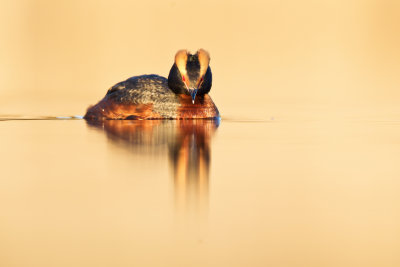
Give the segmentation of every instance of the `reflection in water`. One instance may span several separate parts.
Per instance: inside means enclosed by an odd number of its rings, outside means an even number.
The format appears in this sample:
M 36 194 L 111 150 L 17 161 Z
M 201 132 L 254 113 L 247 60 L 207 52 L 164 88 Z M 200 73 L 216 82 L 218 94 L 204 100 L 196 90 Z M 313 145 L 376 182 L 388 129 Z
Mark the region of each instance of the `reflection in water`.
M 162 154 L 167 149 L 174 175 L 175 204 L 178 211 L 187 211 L 191 210 L 196 213 L 201 213 L 207 211 L 208 199 L 208 194 L 210 155 L 210 144 L 212 136 L 219 124 L 218 120 L 138 120 L 109 120 L 98 122 L 88 122 L 89 125 L 105 131 L 107 136 L 112 142 L 120 144 L 129 149 L 134 153 L 141 154 L 150 154 L 155 155 Z

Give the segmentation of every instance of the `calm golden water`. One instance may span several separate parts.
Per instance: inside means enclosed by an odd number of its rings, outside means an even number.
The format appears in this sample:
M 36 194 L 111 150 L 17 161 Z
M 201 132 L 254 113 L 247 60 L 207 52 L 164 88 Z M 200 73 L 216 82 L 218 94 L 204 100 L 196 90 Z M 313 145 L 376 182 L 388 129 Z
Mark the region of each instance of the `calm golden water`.
M 400 12 L 400 1 L 396 0 L 228 0 L 155 0 L 143 1 L 121 0 L 0 0 L 0 267 L 107 266 L 193 266 L 240 267 L 244 266 L 311 267 L 400 266 Z M 92 125 L 81 119 L 87 107 L 101 99 L 112 85 L 134 75 L 153 74 L 168 76 L 176 51 L 186 48 L 194 52 L 201 47 L 210 52 L 213 86 L 210 94 L 223 116 L 221 122 L 205 121 L 114 121 Z
M 398 266 L 400 262 L 398 251 L 400 247 L 400 163 L 400 122 L 393 111 L 368 116 L 358 113 L 333 114 L 319 109 L 318 116 L 312 116 L 308 113 L 291 117 L 276 113 L 275 117 L 262 121 L 223 119 L 220 123 L 216 121 L 111 121 L 92 125 L 80 119 L 16 120 L 6 116 L 0 123 L 1 134 L 0 225 L 0 266 Z

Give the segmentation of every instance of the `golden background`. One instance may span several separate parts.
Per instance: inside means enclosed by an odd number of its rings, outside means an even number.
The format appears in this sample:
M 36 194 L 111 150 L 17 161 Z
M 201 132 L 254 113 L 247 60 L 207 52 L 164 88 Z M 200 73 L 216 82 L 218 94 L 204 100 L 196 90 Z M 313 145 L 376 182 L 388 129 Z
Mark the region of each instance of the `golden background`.
M 400 0 L 329 1 L 166 1 L 0 0 L 0 115 L 53 116 L 83 115 L 87 107 L 102 98 L 110 86 L 131 76 L 152 73 L 167 76 L 177 50 L 205 48 L 210 52 L 213 83 L 211 95 L 224 118 L 215 134 L 193 121 L 195 132 L 188 131 L 182 150 L 171 151 L 182 136 L 173 131 L 174 127 L 151 126 L 162 122 L 110 121 L 118 125 L 143 125 L 120 139 L 102 130 L 91 127 L 83 120 L 10 120 L 1 122 L 0 155 L 0 266 L 256 266 L 394 266 L 400 266 L 400 179 L 400 136 L 398 100 L 400 96 Z M 173 160 L 177 152 L 197 151 L 192 140 L 204 134 L 201 155 L 192 152 L 204 166 L 193 171 L 204 179 L 198 195 L 196 186 L 184 186 L 186 165 Z M 187 209 L 198 202 L 203 209 Z M 179 203 L 180 196 L 188 197 L 188 202 Z
M 131 76 L 152 73 L 167 76 L 177 50 L 183 47 L 195 52 L 199 47 L 210 51 L 214 82 L 211 93 L 223 116 L 242 116 L 263 118 L 270 115 L 274 107 L 284 109 L 296 106 L 320 105 L 324 107 L 379 107 L 388 104 L 396 104 L 399 96 L 400 74 L 400 2 L 395 0 L 330 1 L 195 1 L 107 1 L 0 0 L 0 114 L 49 115 L 83 115 L 87 107 L 102 98 L 110 86 Z

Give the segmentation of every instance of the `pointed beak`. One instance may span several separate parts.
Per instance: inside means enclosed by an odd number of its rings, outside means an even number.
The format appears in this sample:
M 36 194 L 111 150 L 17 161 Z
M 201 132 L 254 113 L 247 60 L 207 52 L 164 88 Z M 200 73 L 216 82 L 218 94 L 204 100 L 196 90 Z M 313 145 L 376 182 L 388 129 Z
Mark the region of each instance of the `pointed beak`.
M 191 96 L 192 100 L 192 104 L 194 104 L 196 95 L 198 91 L 198 89 L 188 89 L 189 92 Z

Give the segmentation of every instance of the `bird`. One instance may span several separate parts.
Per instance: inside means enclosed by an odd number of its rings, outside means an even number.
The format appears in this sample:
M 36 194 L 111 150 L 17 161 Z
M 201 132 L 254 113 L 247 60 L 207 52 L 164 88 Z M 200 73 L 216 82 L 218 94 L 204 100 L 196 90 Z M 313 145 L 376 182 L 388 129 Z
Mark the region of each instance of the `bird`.
M 209 53 L 205 49 L 200 49 L 195 53 L 190 53 L 187 49 L 182 49 L 175 54 L 174 63 L 171 68 L 167 78 L 155 74 L 134 76 L 116 84 L 109 89 L 104 97 L 96 104 L 88 108 L 84 118 L 89 121 L 96 121 L 116 119 L 119 120 L 135 120 L 168 119 L 176 120 L 183 119 L 220 119 L 220 115 L 218 109 L 209 95 L 212 85 L 212 73 L 209 65 L 210 59 Z

